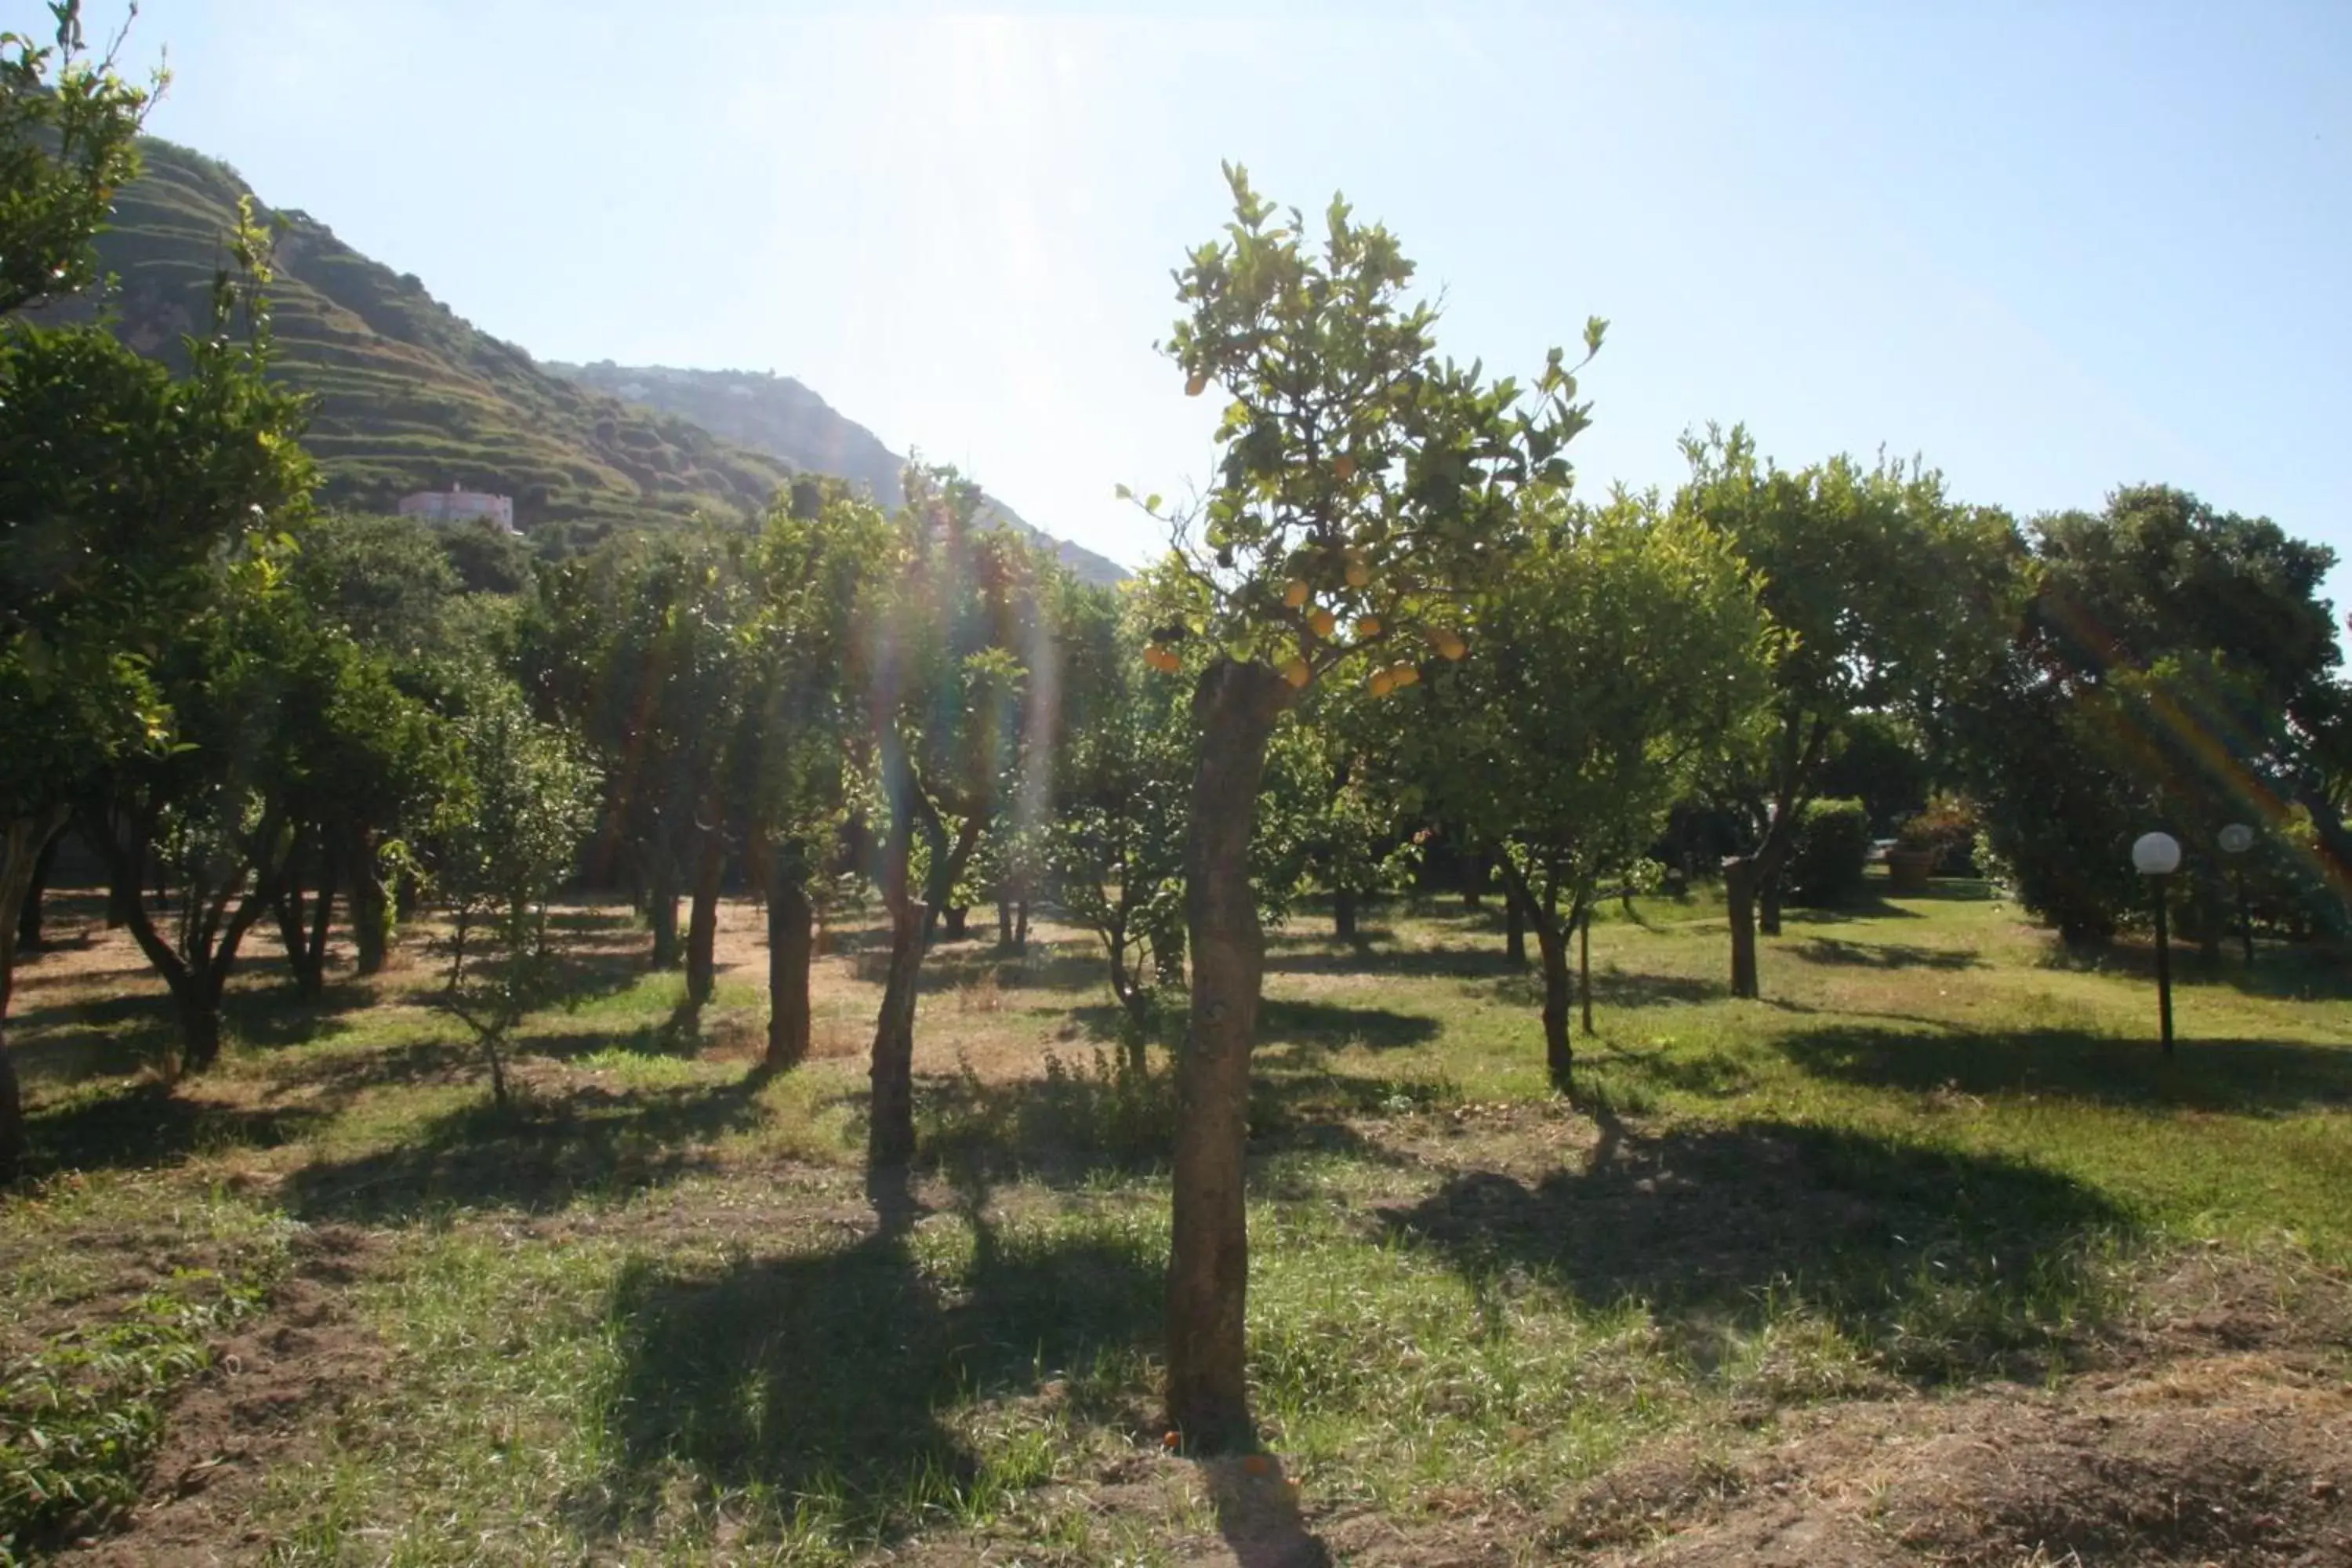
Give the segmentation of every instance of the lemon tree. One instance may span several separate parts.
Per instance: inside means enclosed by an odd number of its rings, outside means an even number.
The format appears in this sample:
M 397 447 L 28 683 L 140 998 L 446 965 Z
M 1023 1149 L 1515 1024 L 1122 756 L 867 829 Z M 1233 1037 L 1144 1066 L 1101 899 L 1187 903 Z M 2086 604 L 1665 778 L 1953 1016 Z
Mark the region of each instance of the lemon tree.
M 1185 914 L 1192 958 L 1190 1040 L 1181 1061 L 1167 1315 L 1169 1419 L 1189 1445 L 1213 1450 L 1249 1439 L 1244 1383 L 1247 1247 L 1243 1184 L 1250 1055 L 1258 1007 L 1265 945 L 1248 868 L 1267 746 L 1278 718 L 1318 679 L 1360 679 L 1383 696 L 1418 682 L 1426 663 L 1465 655 L 1470 608 L 1516 545 L 1521 492 L 1568 486 L 1567 444 L 1588 422 L 1571 367 L 1555 347 L 1531 388 L 1440 355 L 1434 307 L 1407 294 L 1415 268 L 1385 227 L 1362 223 L 1335 196 L 1316 235 L 1297 209 L 1280 212 L 1228 164 L 1233 216 L 1221 236 L 1196 247 L 1175 275 L 1182 315 L 1164 345 L 1190 395 L 1223 398 L 1216 479 L 1195 508 L 1171 510 L 1150 497 L 1142 504 L 1172 527 L 1172 563 L 1192 583 L 1181 613 L 1159 628 L 1147 657 L 1169 679 L 1189 679 L 1201 746 L 1188 807 Z M 1584 331 L 1586 359 L 1600 347 L 1604 323 L 1593 318 Z
M 1545 504 L 1534 509 L 1529 541 L 1505 585 L 1482 606 L 1471 655 L 1408 699 L 1397 731 L 1437 815 L 1472 841 L 1495 845 L 1507 898 L 1537 937 L 1544 991 L 1542 1026 L 1550 1078 L 1565 1092 L 1572 1076 L 1570 939 L 1605 886 L 1639 873 L 1674 805 L 1701 785 L 1769 721 L 1772 668 L 1786 641 L 1759 604 L 1759 584 L 1724 533 L 1692 514 L 1664 511 L 1651 496 L 1620 495 L 1598 509 Z

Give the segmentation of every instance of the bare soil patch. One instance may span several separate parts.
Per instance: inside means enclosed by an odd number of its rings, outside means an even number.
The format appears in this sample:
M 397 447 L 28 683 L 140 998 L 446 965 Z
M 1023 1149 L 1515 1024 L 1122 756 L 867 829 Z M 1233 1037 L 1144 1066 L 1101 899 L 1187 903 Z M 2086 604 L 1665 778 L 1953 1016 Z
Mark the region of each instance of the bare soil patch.
M 308 1229 L 294 1243 L 294 1268 L 275 1286 L 266 1310 L 212 1344 L 212 1365 L 173 1401 L 142 1503 L 128 1518 L 110 1521 L 109 1532 L 84 1534 L 60 1556 L 91 1565 L 207 1564 L 257 1555 L 268 1543 L 244 1521 L 270 1466 L 303 1447 L 320 1423 L 380 1384 L 387 1353 L 383 1342 L 350 1310 L 350 1289 L 383 1265 L 382 1240 L 354 1226 L 331 1226 Z
M 2106 1344 L 2096 1369 L 2050 1388 L 1991 1384 L 1954 1397 L 1915 1396 L 1828 1405 L 1793 1413 L 1750 1449 L 1681 1440 L 1636 1457 L 1567 1497 L 1545 1530 L 1546 1542 L 1603 1563 L 1681 1568 L 1738 1563 L 1774 1568 L 1876 1568 L 1928 1563 L 1963 1568 L 2070 1563 L 2194 1568 L 2210 1563 L 2334 1568 L 2352 1559 L 2352 1283 L 2311 1271 L 2191 1258 L 2148 1283 L 2142 1311 Z

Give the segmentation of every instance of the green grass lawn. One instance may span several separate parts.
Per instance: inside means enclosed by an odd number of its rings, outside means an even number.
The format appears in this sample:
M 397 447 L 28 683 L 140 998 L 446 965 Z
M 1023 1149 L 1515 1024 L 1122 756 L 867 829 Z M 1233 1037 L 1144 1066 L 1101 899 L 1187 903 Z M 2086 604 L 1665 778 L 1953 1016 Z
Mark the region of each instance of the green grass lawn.
M 141 1071 L 163 1011 L 135 975 L 32 971 L 11 1033 L 34 1093 L 40 1179 L 0 1210 L 8 1324 L 0 1331 L 0 1523 L 21 1551 L 113 1527 L 125 1545 L 239 1539 L 251 1557 L 304 1563 L 665 1561 L 1132 1563 L 1551 1559 L 1593 1541 L 1579 1496 L 1664 1447 L 1728 1465 L 1801 1419 L 2017 1385 L 2063 1394 L 2164 1314 L 2182 1277 L 2251 1279 L 2284 1320 L 2331 1321 L 2352 1257 L 2352 984 L 2295 952 L 2179 968 L 2178 1053 L 2159 1053 L 2145 952 L 2074 967 L 1985 888 L 1956 884 L 1834 913 L 1799 910 L 1764 948 L 1764 1001 L 1730 1001 L 1720 907 L 1658 899 L 1604 912 L 1592 936 L 1596 1024 L 1566 1100 L 1545 1080 L 1532 978 L 1504 964 L 1494 911 L 1394 907 L 1347 945 L 1303 916 L 1272 942 L 1254 1121 L 1252 1355 L 1265 1455 L 1198 1465 L 1165 1450 L 1153 1410 L 1171 1096 L 1163 1047 L 1132 1066 L 1092 953 L 1066 931 L 1017 962 L 968 943 L 933 956 L 918 1033 L 925 1163 L 901 1181 L 870 1182 L 858 1164 L 868 984 L 852 932 L 820 982 L 821 1059 L 774 1081 L 749 1070 L 765 1008 L 751 949 L 699 1019 L 681 1016 L 677 978 L 638 973 L 619 917 L 586 912 L 581 997 L 534 1023 L 516 1112 L 494 1113 L 471 1050 L 427 1001 L 422 968 L 299 1005 L 257 950 L 221 1068 L 170 1093 Z M 202 1402 L 251 1371 L 221 1359 L 248 1317 L 262 1338 L 290 1300 L 310 1303 L 290 1351 L 253 1350 L 293 1391 L 269 1429 L 192 1493 L 178 1470 L 244 1430 Z M 2352 1337 L 2326 1331 L 2312 1363 L 2343 1387 Z

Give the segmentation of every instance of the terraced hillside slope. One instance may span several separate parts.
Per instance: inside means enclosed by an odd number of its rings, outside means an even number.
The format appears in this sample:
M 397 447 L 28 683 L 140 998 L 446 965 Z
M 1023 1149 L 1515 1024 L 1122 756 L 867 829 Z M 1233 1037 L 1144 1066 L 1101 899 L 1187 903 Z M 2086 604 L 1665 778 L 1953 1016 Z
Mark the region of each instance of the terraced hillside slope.
M 321 463 L 328 500 L 383 510 L 409 491 L 461 485 L 513 495 L 520 524 L 529 532 L 586 535 L 702 514 L 736 517 L 758 510 L 793 470 L 791 465 L 730 445 L 684 420 L 653 415 L 546 372 L 523 350 L 480 331 L 431 296 L 416 277 L 396 273 L 342 243 L 327 226 L 299 211 L 259 209 L 278 228 L 271 304 L 282 374 L 318 398 L 308 444 Z M 119 328 L 141 351 L 173 358 L 184 335 L 206 322 L 209 289 L 247 184 L 227 166 L 186 149 L 152 140 L 143 144 L 144 172 L 118 199 L 114 226 L 99 242 L 103 264 L 120 278 Z
M 680 369 L 664 366 L 625 366 L 604 361 L 581 366 L 550 362 L 545 368 L 593 388 L 667 415 L 683 417 L 725 439 L 793 466 L 863 482 L 884 505 L 898 505 L 906 458 L 891 450 L 871 430 L 835 410 L 819 393 L 793 378 L 768 373 Z M 1034 540 L 1051 543 L 1065 564 L 1083 580 L 1108 584 L 1125 579 L 1127 572 L 1109 559 L 1045 533 L 992 497 L 995 520 Z
M 207 323 L 211 287 L 243 197 L 277 230 L 271 300 L 279 373 L 317 399 L 307 445 L 320 463 L 326 500 L 357 510 L 385 510 L 412 491 L 460 486 L 513 496 L 519 526 L 558 553 L 621 529 L 666 526 L 697 515 L 726 520 L 754 515 L 794 472 L 816 470 L 866 483 L 887 503 L 897 504 L 902 459 L 796 381 L 675 372 L 694 388 L 758 381 L 786 390 L 776 396 L 618 397 L 591 371 L 539 363 L 525 350 L 481 331 L 432 296 L 415 275 L 398 273 L 354 249 L 307 212 L 268 208 L 227 164 L 152 138 L 142 142 L 143 174 L 118 198 L 113 226 L 99 239 L 102 263 L 120 281 L 112 304 L 120 332 L 141 352 L 177 359 L 184 336 Z M 1100 556 L 1055 543 L 1080 575 L 1112 582 L 1125 574 Z M 693 408 L 725 414 L 747 401 L 760 413 L 736 436 L 693 416 Z M 775 428 L 777 405 L 800 410 L 788 440 Z M 1037 539 L 1047 537 L 999 503 L 1003 521 Z

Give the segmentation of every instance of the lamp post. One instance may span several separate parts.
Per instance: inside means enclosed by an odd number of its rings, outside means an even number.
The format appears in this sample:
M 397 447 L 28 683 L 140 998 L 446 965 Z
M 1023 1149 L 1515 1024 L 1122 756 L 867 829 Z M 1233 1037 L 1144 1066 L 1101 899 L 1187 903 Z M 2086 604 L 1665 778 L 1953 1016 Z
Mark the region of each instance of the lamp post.
M 2178 868 L 2182 855 L 2179 844 L 2172 836 L 2159 831 L 2140 836 L 2132 846 L 2132 859 L 2137 869 L 2149 879 L 2155 891 L 2156 946 L 2162 1048 L 2167 1057 L 2173 1055 L 2174 1039 L 2169 973 L 2167 886 L 2166 879 Z
M 2254 957 L 2251 929 L 2250 907 L 2247 900 L 2242 857 L 2254 842 L 2256 835 L 2252 827 L 2242 823 L 2231 823 L 2221 828 L 2218 837 L 2220 847 L 2231 857 L 2244 961 L 2250 968 Z

